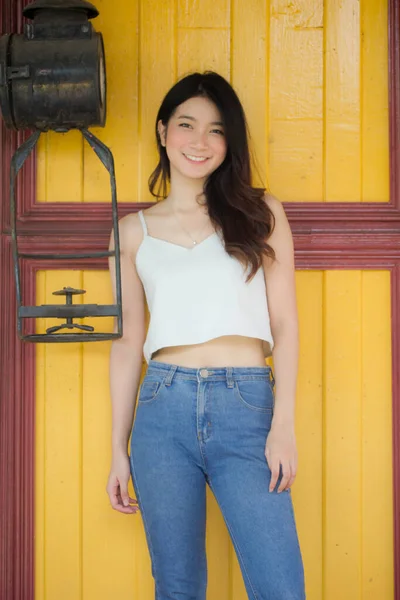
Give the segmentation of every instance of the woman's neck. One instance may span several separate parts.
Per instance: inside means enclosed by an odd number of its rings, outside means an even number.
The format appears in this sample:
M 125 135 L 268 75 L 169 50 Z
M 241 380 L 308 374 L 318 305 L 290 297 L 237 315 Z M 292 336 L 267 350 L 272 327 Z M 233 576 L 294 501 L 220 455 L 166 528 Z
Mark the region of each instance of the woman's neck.
M 186 178 L 177 173 L 171 172 L 171 180 L 170 191 L 165 201 L 172 206 L 176 212 L 187 213 L 196 212 L 201 208 L 201 204 L 205 204 L 205 199 L 203 195 L 205 179 L 192 179 Z

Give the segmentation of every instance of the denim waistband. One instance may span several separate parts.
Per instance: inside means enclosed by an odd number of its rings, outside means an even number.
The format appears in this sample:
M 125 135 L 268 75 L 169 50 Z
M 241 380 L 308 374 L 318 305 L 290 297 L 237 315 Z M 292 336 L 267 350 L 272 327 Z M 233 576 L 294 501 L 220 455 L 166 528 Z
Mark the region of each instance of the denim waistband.
M 209 366 L 194 368 L 186 367 L 178 365 L 151 360 L 148 362 L 147 374 L 164 375 L 168 383 L 172 382 L 173 378 L 198 381 L 222 381 L 226 380 L 228 384 L 235 380 L 270 379 L 274 380 L 272 369 L 270 366 L 232 367 L 207 367 Z

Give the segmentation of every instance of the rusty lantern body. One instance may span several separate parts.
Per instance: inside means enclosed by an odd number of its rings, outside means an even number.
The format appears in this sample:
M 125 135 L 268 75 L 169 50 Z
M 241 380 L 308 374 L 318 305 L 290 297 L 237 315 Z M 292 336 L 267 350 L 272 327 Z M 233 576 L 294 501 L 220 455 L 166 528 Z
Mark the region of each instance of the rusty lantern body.
M 106 81 L 103 39 L 101 33 L 95 32 L 89 19 L 98 15 L 96 8 L 86 2 L 46 0 L 39 0 L 24 8 L 24 16 L 34 21 L 25 25 L 24 35 L 9 34 L 0 38 L 0 103 L 3 116 L 7 126 L 17 129 L 33 128 L 41 131 L 89 127 L 95 125 L 104 126 L 106 114 Z
M 17 297 L 17 328 L 20 339 L 29 341 L 48 342 L 98 341 L 122 337 L 122 314 L 120 256 L 117 201 L 114 162 L 111 150 L 86 128 L 90 126 L 104 126 L 106 118 L 106 79 L 104 49 L 102 35 L 94 30 L 90 20 L 98 15 L 96 7 L 84 0 L 37 0 L 25 7 L 23 14 L 33 22 L 25 24 L 23 34 L 6 34 L 0 37 L 0 108 L 6 127 L 18 130 L 28 128 L 35 132 L 18 148 L 11 160 L 10 189 L 12 246 Z M 15 186 L 17 174 L 36 145 L 41 133 L 50 130 L 65 132 L 78 128 L 110 174 L 115 250 L 80 254 L 21 254 L 18 250 Z M 34 306 L 23 306 L 22 301 L 19 263 L 21 258 L 42 258 L 60 260 L 106 257 L 115 256 L 116 286 L 116 305 L 83 304 L 73 305 L 72 296 L 86 292 L 67 287 L 52 293 L 65 296 L 66 304 Z M 22 319 L 29 318 L 55 317 L 66 320 L 62 325 L 48 328 L 45 334 L 23 334 Z M 117 319 L 117 332 L 95 332 L 92 326 L 75 324 L 73 319 L 88 316 L 102 317 L 111 315 Z M 59 333 L 63 329 L 67 329 L 69 333 Z

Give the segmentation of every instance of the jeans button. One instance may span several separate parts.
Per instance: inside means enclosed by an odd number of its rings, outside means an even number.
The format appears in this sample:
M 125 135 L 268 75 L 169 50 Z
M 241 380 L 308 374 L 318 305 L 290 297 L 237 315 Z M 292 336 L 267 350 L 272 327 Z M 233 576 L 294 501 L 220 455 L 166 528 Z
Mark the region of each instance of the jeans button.
M 206 378 L 207 376 L 208 378 L 208 370 L 206 369 L 202 369 L 201 368 L 200 373 L 201 376 Z

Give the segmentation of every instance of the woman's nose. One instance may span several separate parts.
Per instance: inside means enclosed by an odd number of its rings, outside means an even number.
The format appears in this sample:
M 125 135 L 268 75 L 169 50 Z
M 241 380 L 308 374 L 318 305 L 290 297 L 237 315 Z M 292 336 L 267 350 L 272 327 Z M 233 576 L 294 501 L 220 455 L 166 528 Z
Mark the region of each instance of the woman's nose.
M 191 145 L 195 147 L 199 147 L 203 148 L 207 147 L 207 133 L 205 132 L 196 132 L 193 136 L 192 140 L 191 141 Z

